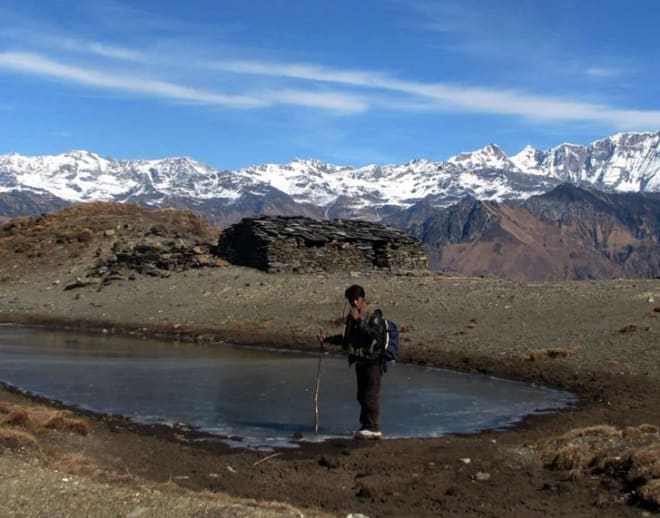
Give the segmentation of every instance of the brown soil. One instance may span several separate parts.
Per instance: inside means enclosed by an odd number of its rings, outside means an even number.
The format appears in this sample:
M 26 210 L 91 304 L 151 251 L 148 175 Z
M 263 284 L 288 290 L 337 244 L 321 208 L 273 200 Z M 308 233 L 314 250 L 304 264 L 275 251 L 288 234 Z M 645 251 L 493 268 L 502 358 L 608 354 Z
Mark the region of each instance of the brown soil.
M 192 490 L 185 498 L 209 494 L 279 502 L 291 506 L 276 511 L 342 516 L 357 512 L 372 516 L 635 516 L 657 510 L 658 477 L 655 455 L 659 441 L 660 375 L 660 280 L 524 284 L 426 274 L 392 275 L 349 272 L 339 275 L 271 275 L 245 268 L 231 267 L 175 272 L 168 278 L 144 278 L 63 290 L 93 262 L 93 252 L 108 236 L 94 235 L 88 247 L 77 245 L 73 258 L 63 243 L 58 253 L 27 256 L 9 248 L 0 259 L 0 316 L 4 322 L 43 323 L 54 326 L 204 341 L 216 340 L 316 350 L 318 329 L 334 332 L 343 310 L 342 289 L 355 282 L 365 285 L 369 299 L 402 327 L 402 360 L 524 380 L 573 391 L 582 398 L 578 407 L 557 414 L 531 417 L 509 432 L 425 439 L 368 441 L 336 440 L 281 451 L 267 459 L 267 453 L 228 448 L 181 428 L 141 427 L 115 417 L 85 416 L 90 433 L 61 432 L 38 435 L 39 455 L 29 446 L 23 452 L 0 455 L 1 463 L 13 458 L 27 474 L 56 469 L 42 455 L 50 451 L 54 459 L 78 452 L 103 469 L 74 475 L 89 484 L 109 484 L 109 490 L 124 491 L 127 482 L 100 472 L 129 474 L 150 488 L 166 494 L 172 486 Z M 3 389 L 0 402 L 31 405 L 31 398 Z M 11 516 L 39 515 L 39 495 L 23 508 Z M 142 516 L 174 516 L 152 502 Z M 104 498 L 91 487 L 78 493 L 84 501 Z M 0 494 L 20 497 L 20 490 L 7 491 L 8 478 L 0 478 Z M 602 432 L 595 443 L 578 430 L 593 427 Z M 116 508 L 119 515 L 135 508 Z

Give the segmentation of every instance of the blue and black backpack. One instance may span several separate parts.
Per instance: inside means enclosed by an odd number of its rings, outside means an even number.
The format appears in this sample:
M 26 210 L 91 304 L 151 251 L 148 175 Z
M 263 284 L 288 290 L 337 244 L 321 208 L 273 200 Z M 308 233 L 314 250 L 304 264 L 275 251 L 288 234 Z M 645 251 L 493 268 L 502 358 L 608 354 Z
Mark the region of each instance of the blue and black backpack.
M 394 362 L 397 358 L 399 351 L 399 335 L 398 328 L 395 322 L 384 318 L 386 332 L 384 341 L 382 354 L 381 358 L 386 362 Z
M 350 344 L 345 343 L 344 348 L 348 353 L 349 365 L 357 361 L 380 362 L 385 371 L 387 363 L 393 362 L 397 359 L 400 344 L 398 327 L 395 322 L 384 318 L 381 309 L 376 309 L 369 320 L 369 325 L 380 329 L 376 337 L 356 348 Z M 352 330 L 357 325 L 348 315 L 346 321 L 346 326 L 343 337 L 345 342 L 352 334 Z

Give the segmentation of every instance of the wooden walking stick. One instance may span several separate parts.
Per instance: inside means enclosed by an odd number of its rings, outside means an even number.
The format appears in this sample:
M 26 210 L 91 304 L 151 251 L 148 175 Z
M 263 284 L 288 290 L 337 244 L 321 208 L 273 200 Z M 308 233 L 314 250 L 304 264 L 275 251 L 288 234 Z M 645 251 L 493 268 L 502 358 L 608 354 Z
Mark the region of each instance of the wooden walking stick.
M 319 412 L 318 401 L 320 384 L 320 380 L 321 366 L 323 354 L 323 342 L 319 334 L 319 341 L 320 345 L 319 356 L 317 367 L 316 378 L 316 385 L 314 399 L 314 429 L 315 433 L 318 433 L 319 425 Z

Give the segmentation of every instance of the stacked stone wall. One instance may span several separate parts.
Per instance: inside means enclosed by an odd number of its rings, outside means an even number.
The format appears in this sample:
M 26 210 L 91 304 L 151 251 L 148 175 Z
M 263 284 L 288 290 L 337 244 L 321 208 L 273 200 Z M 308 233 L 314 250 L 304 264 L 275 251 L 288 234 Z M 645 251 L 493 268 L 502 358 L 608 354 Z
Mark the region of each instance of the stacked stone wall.
M 423 244 L 401 231 L 375 223 L 347 220 L 330 221 L 299 217 L 263 217 L 246 219 L 222 232 L 216 252 L 219 256 L 234 264 L 253 267 L 272 272 L 306 273 L 323 272 L 380 270 L 418 270 L 427 268 L 426 250 Z

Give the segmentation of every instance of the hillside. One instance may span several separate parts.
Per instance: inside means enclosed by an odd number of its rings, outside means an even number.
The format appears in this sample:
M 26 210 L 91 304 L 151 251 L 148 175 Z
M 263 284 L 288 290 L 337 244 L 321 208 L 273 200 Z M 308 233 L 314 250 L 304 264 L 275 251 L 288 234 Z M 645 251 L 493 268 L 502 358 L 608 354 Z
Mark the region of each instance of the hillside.
M 483 276 L 521 281 L 627 278 L 654 278 L 660 276 L 660 194 L 633 193 L 609 194 L 564 184 L 550 192 L 521 202 L 510 201 L 501 203 L 468 198 L 446 209 L 441 210 L 418 205 L 384 222 L 402 229 L 427 244 L 430 269 L 472 276 Z M 220 231 L 198 214 L 180 209 L 147 209 L 134 205 L 96 202 L 69 207 L 53 213 L 12 219 L 0 226 L 0 255 L 14 261 L 17 269 L 39 267 L 78 258 L 84 267 L 78 275 L 97 277 L 101 282 L 109 276 L 167 275 L 168 270 L 214 265 L 219 261 L 213 253 Z
M 85 279 L 78 282 L 102 285 L 114 280 L 145 275 L 167 276 L 169 271 L 220 264 L 209 252 L 217 242 L 218 231 L 198 215 L 188 211 L 165 209 L 147 209 L 135 205 L 97 202 L 72 206 L 50 214 L 13 218 L 0 226 L 0 257 L 7 268 L 11 268 L 13 275 L 39 270 L 46 271 L 69 264 L 71 278 Z
M 608 194 L 564 184 L 549 193 L 531 198 L 522 203 L 510 202 L 501 203 L 466 200 L 431 217 L 410 230 L 428 245 L 430 263 L 433 268 L 458 272 L 469 275 L 482 275 L 519 281 L 548 280 L 600 279 L 616 277 L 641 277 L 652 278 L 660 276 L 660 195 L 635 193 Z

